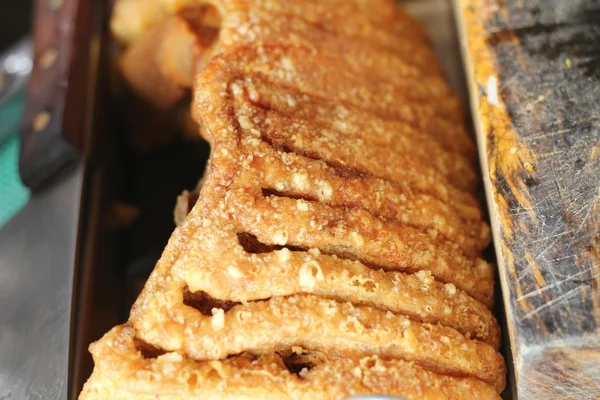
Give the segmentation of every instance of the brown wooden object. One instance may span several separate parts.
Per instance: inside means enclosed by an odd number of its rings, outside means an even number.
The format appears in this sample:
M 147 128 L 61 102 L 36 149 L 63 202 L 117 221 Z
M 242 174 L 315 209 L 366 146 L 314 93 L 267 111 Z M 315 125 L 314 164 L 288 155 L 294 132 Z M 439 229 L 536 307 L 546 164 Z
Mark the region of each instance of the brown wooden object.
M 518 399 L 597 399 L 600 392 L 600 3 L 592 0 L 533 1 L 456 0 L 458 16 L 485 179 L 498 258 L 516 381 Z
M 55 173 L 77 159 L 85 147 L 83 132 L 88 97 L 90 74 L 90 44 L 94 27 L 93 0 L 36 0 L 33 31 L 34 47 L 33 67 L 27 94 L 27 101 L 23 126 L 20 162 L 20 172 L 23 182 L 33 189 L 47 182 Z

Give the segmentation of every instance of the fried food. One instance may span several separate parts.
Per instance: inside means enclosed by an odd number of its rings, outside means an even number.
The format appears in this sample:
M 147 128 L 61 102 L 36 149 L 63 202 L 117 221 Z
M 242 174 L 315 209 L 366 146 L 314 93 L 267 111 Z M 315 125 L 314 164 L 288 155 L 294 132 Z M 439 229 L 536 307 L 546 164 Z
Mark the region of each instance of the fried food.
M 239 302 L 256 301 L 277 296 L 287 296 L 297 293 L 308 293 L 338 300 L 367 305 L 410 316 L 413 320 L 442 324 L 458 330 L 467 337 L 482 340 L 497 349 L 499 345 L 499 330 L 495 320 L 487 308 L 451 284 L 441 284 L 427 271 L 410 274 L 372 269 L 360 262 L 322 253 L 315 249 L 306 252 L 265 245 L 249 234 L 238 234 L 238 240 L 247 254 L 232 256 L 225 254 L 205 262 L 206 270 L 188 269 L 181 272 L 187 288 L 193 293 L 205 292 L 214 299 L 235 299 Z M 218 259 L 226 263 L 236 261 L 236 269 L 222 269 L 217 267 Z M 310 276 L 311 271 L 317 274 L 316 278 Z M 233 238 L 231 246 L 237 246 Z
M 308 201 L 276 196 L 253 196 L 245 191 L 237 190 L 228 193 L 226 200 L 230 209 L 243 230 L 256 236 L 260 242 L 273 245 L 282 244 L 305 248 L 316 248 L 322 251 L 362 261 L 366 264 L 385 269 L 412 272 L 427 269 L 437 278 L 445 282 L 451 282 L 477 299 L 489 304 L 493 288 L 493 269 L 481 259 L 470 260 L 448 242 L 444 240 L 433 239 L 430 234 L 392 222 L 382 221 L 366 211 L 356 209 L 349 213 L 347 210 L 328 206 L 315 201 Z
M 276 297 L 268 300 L 236 305 L 230 308 L 223 304 L 224 309 L 216 306 L 211 309 L 212 314 L 205 315 L 201 312 L 185 314 L 186 324 L 179 329 L 172 325 L 169 338 L 155 338 L 156 327 L 146 337 L 145 329 L 139 333 L 140 339 L 155 343 L 164 341 L 163 349 L 171 351 L 170 344 L 177 350 L 182 349 L 192 358 L 198 360 L 217 360 L 241 353 L 269 354 L 298 346 L 325 354 L 331 359 L 375 354 L 379 357 L 410 360 L 439 372 L 452 375 L 476 377 L 501 390 L 504 384 L 504 378 L 498 371 L 504 372 L 502 357 L 489 346 L 476 340 L 469 340 L 455 330 L 438 325 L 418 323 L 388 311 L 382 311 L 370 306 L 356 306 L 348 302 L 342 302 L 309 295 L 296 295 L 287 297 Z M 183 300 L 190 306 L 195 304 L 193 299 Z M 176 320 L 179 309 L 175 308 L 172 312 Z M 240 332 L 252 332 L 252 335 L 240 335 Z
M 201 6 L 183 10 L 158 22 L 150 28 L 118 56 L 118 70 L 125 83 L 126 107 L 126 115 L 128 119 L 130 141 L 136 150 L 146 150 L 166 144 L 177 135 L 177 128 L 182 131 L 184 137 L 200 140 L 197 123 L 189 118 L 189 95 L 197 68 L 201 68 L 203 57 L 210 53 L 210 49 L 218 34 L 218 20 L 212 8 Z
M 373 393 L 387 393 L 414 399 L 501 399 L 492 387 L 476 379 L 455 377 L 436 373 L 419 366 L 413 362 L 398 360 L 385 360 L 377 356 L 349 357 L 321 363 L 307 369 L 308 363 L 294 366 L 300 368 L 298 376 L 289 372 L 289 366 L 294 364 L 294 357 L 281 353 L 254 355 L 246 353 L 218 361 L 195 361 L 183 354 L 177 353 L 152 354 L 135 336 L 135 330 L 127 326 L 117 326 L 91 348 L 96 366 L 91 379 L 84 389 L 82 397 L 88 399 L 140 400 L 165 399 L 311 399 L 345 398 L 349 396 Z M 295 348 L 299 354 L 303 349 Z
M 429 46 L 424 46 L 422 28 L 404 15 L 390 10 L 390 16 L 397 15 L 393 31 L 402 31 L 404 35 L 392 35 L 382 30 L 380 24 L 389 25 L 389 18 L 374 17 L 365 4 L 348 6 L 336 1 L 336 12 L 340 19 L 332 18 L 331 12 L 320 13 L 324 6 L 310 2 L 302 5 L 284 1 L 285 6 L 274 5 L 272 1 L 255 1 L 250 9 L 243 1 L 204 1 L 200 3 L 186 0 L 175 1 L 159 0 L 120 0 L 116 5 L 112 21 L 112 30 L 117 38 L 136 47 L 136 43 L 157 43 L 143 54 L 137 52 L 138 57 L 128 57 L 144 65 L 150 60 L 156 60 L 158 65 L 162 65 L 162 77 L 176 87 L 183 80 L 177 70 L 190 71 L 189 65 L 203 66 L 213 55 L 240 44 L 263 41 L 276 36 L 279 43 L 285 43 L 296 48 L 301 47 L 325 54 L 331 54 L 342 60 L 339 71 L 360 72 L 368 69 L 370 73 L 362 77 L 373 75 L 386 79 L 381 86 L 385 92 L 390 84 L 399 85 L 402 93 L 416 99 L 439 97 L 441 104 L 437 112 L 445 113 L 451 118 L 462 118 L 461 105 L 454 96 L 442 96 L 451 92 L 440 73 L 439 65 Z M 125 80 L 143 98 L 153 95 L 152 101 L 160 110 L 166 100 L 161 98 L 152 84 L 153 79 L 146 79 L 143 73 L 133 76 L 124 71 Z M 352 43 L 338 40 L 339 33 L 354 38 Z M 416 117 L 428 112 L 416 104 Z M 386 1 L 378 1 L 380 9 L 390 8 Z M 221 23 L 217 12 L 231 17 Z M 366 15 L 359 17 L 354 14 L 352 19 L 342 19 L 359 11 Z M 220 23 L 222 32 L 217 36 L 213 33 Z M 334 81 L 316 82 L 320 86 Z M 169 74 L 169 67 L 175 70 L 175 74 Z M 160 51 L 166 44 L 167 53 Z M 383 98 L 393 98 L 384 94 Z M 467 141 L 472 151 L 472 143 Z M 450 129 L 447 125 L 441 129 Z
M 408 46 L 414 47 L 427 41 L 423 27 L 398 8 L 395 4 L 386 0 L 357 0 L 350 2 L 342 0 L 329 0 L 325 3 L 316 1 L 296 2 L 291 1 L 275 2 L 271 0 L 254 0 L 249 8 L 244 0 L 205 0 L 201 2 L 194 0 L 119 0 L 115 5 L 111 22 L 111 30 L 121 42 L 131 44 L 153 25 L 166 17 L 186 8 L 208 4 L 214 6 L 219 15 L 230 17 L 224 24 L 231 26 L 233 38 L 238 41 L 253 40 L 252 35 L 244 35 L 247 31 L 246 21 L 260 22 L 257 16 L 297 17 L 300 21 L 318 26 L 327 32 L 345 36 L 357 40 L 363 40 L 381 47 L 389 47 L 400 52 Z M 424 46 L 417 52 L 429 55 L 421 68 L 430 69 L 439 66 L 437 60 L 428 47 Z M 265 25 L 260 29 L 271 30 L 271 25 Z
M 490 311 L 493 302 L 494 270 L 480 255 L 491 239 L 475 194 L 474 147 L 465 130 L 461 104 L 444 82 L 422 29 L 391 1 L 341 0 L 316 1 L 216 0 L 207 2 L 219 13 L 220 29 L 209 48 L 195 58 L 199 74 L 193 85 L 192 115 L 213 147 L 202 189 L 181 196 L 175 215 L 179 225 L 135 304 L 127 325 L 116 328 L 91 347 L 97 367 L 80 398 L 84 399 L 117 398 L 308 398 L 339 399 L 359 393 L 391 393 L 415 398 L 494 398 L 504 389 L 506 368 L 498 349 L 500 342 L 499 326 Z M 118 35 L 133 46 L 162 22 L 193 6 L 190 1 L 120 0 L 113 23 Z M 131 24 L 122 18 L 123 9 L 138 10 Z M 175 62 L 169 71 L 182 71 Z
M 138 307 L 150 310 L 159 307 L 170 310 L 170 315 L 177 315 L 176 308 L 182 304 L 177 294 L 187 290 L 193 293 L 205 293 L 215 299 L 237 302 L 257 301 L 278 296 L 288 296 L 298 293 L 308 293 L 356 304 L 367 304 L 385 311 L 408 315 L 414 320 L 430 323 L 437 323 L 454 328 L 469 338 L 480 339 L 496 349 L 499 345 L 499 331 L 496 321 L 487 308 L 451 283 L 442 283 L 434 278 L 430 271 L 422 270 L 412 274 L 384 270 L 372 264 L 354 260 L 338 249 L 328 251 L 307 245 L 309 241 L 295 242 L 291 238 L 296 236 L 288 224 L 285 229 L 275 229 L 266 218 L 258 231 L 248 232 L 256 224 L 248 223 L 235 202 L 243 203 L 245 199 L 231 190 L 218 204 L 212 204 L 202 197 L 197 207 L 206 210 L 200 218 L 197 211 L 187 219 L 203 218 L 196 223 L 204 227 L 193 233 L 194 240 L 188 244 L 185 254 L 178 255 L 177 268 L 171 270 L 166 283 L 161 282 L 164 277 L 152 276 L 148 284 L 173 293 L 173 296 L 160 296 L 160 306 L 150 293 L 140 298 L 132 317 L 133 324 L 147 325 L 146 310 L 141 311 Z M 291 199 L 295 212 L 287 216 L 272 215 L 273 220 L 299 221 L 299 215 L 309 213 L 311 205 L 307 201 Z M 255 211 L 261 208 L 253 203 L 250 209 Z M 312 226 L 310 222 L 301 221 L 301 226 Z M 211 248 L 210 243 L 218 244 L 218 248 Z M 164 337 L 156 340 L 165 342 L 169 339 Z M 302 234 L 309 238 L 310 230 Z M 262 214 L 257 213 L 254 217 L 261 218 Z M 350 238 L 359 237 L 350 233 Z
M 161 47 L 162 41 L 173 21 L 167 21 L 152 29 L 140 40 L 129 46 L 120 59 L 120 70 L 125 79 L 136 94 L 161 110 L 171 110 L 185 97 L 185 88 L 163 73 L 160 60 L 157 58 L 156 49 Z
M 177 226 L 181 225 L 193 207 L 196 202 L 198 198 L 198 192 L 189 191 L 185 190 L 182 194 L 178 196 L 176 204 L 174 211 L 174 221 Z
M 202 110 L 202 123 L 212 135 L 215 148 L 211 163 L 215 175 L 227 177 L 229 181 L 220 184 L 238 188 L 270 189 L 261 182 L 262 178 L 274 180 L 273 190 L 286 194 L 286 174 L 293 192 L 287 196 L 311 200 L 308 213 L 298 213 L 294 199 L 270 197 L 269 202 L 260 204 L 261 196 L 246 201 L 251 207 L 244 207 L 242 202 L 234 202 L 235 212 L 243 215 L 247 209 L 248 232 L 268 242 L 275 232 L 289 227 L 294 234 L 288 235 L 291 244 L 297 246 L 317 247 L 326 251 L 337 250 L 347 255 L 381 267 L 415 272 L 424 268 L 430 269 L 435 276 L 446 282 L 451 281 L 477 299 L 490 305 L 493 293 L 493 269 L 483 260 L 472 256 L 478 249 L 467 251 L 456 248 L 456 244 L 438 238 L 435 230 L 423 231 L 406 225 L 403 221 L 387 221 L 372 215 L 368 210 L 353 208 L 350 213 L 345 207 L 331 207 L 325 204 L 335 195 L 343 196 L 347 191 L 345 185 L 354 174 L 362 180 L 376 179 L 371 171 L 358 171 L 346 168 L 348 178 L 340 172 L 339 159 L 322 159 L 313 154 L 296 153 L 286 148 L 277 148 L 255 127 L 252 116 L 243 115 L 234 119 L 240 103 L 245 103 L 244 88 L 239 81 L 230 79 L 240 74 L 234 70 L 236 58 L 230 59 L 224 55 L 216 58 L 204 71 L 196 96 L 196 110 Z M 432 191 L 416 183 L 408 184 L 412 189 L 424 192 L 431 197 L 454 199 L 458 210 L 478 210 L 472 193 L 461 192 L 446 182 L 430 182 L 425 177 L 424 182 L 438 187 L 438 191 Z M 291 152 L 308 164 L 333 167 L 318 171 L 309 167 L 295 169 L 289 159 L 279 164 L 276 160 Z M 281 75 L 277 68 L 280 53 L 274 49 L 264 52 L 272 60 L 268 65 L 272 76 Z M 245 77 L 246 87 L 250 88 L 249 98 L 260 99 L 260 93 L 253 90 L 253 77 Z M 363 190 L 347 197 L 369 198 L 373 194 Z M 247 47 L 234 52 L 259 54 L 260 50 Z M 343 102 L 344 93 L 340 87 L 339 92 L 332 102 Z M 298 142 L 308 141 L 296 130 L 293 139 Z M 242 56 L 244 69 L 252 69 L 254 65 Z M 339 187 L 333 187 L 336 176 L 343 175 Z M 223 82 L 227 82 L 228 91 L 223 91 Z M 236 136 L 229 129 L 236 125 Z M 376 177 L 393 184 L 394 180 Z M 304 238 L 298 236 L 302 230 Z M 290 119 L 295 115 L 289 112 Z M 448 196 L 450 190 L 454 195 Z M 382 197 L 387 200 L 385 192 Z
M 151 27 L 136 41 L 126 48 L 120 60 L 120 71 L 131 88 L 140 96 L 160 109 L 171 109 L 182 99 L 187 89 L 191 88 L 199 61 L 211 47 L 218 35 L 218 29 L 211 25 L 215 24 L 210 8 L 204 7 L 199 7 L 191 9 L 184 9 L 175 15 L 171 16 Z
M 204 193 L 213 189 L 205 185 L 199 201 L 182 226 L 179 239 L 194 237 L 191 242 L 180 242 L 176 244 L 186 250 L 178 254 L 167 250 L 134 307 L 130 320 L 142 340 L 167 350 L 182 350 L 195 359 L 218 359 L 245 351 L 263 354 L 278 350 L 265 347 L 275 344 L 285 348 L 298 345 L 326 353 L 345 354 L 362 354 L 359 349 L 368 348 L 368 354 L 412 360 L 424 365 L 435 365 L 436 371 L 478 377 L 500 388 L 504 385 L 504 365 L 501 357 L 494 349 L 498 344 L 497 324 L 485 307 L 450 285 L 439 284 L 425 271 L 410 275 L 377 271 L 380 279 L 368 279 L 376 273 L 362 263 L 323 254 L 314 249 L 307 251 L 289 244 L 287 233 L 280 231 L 274 234 L 270 246 L 236 233 L 245 231 L 238 221 L 244 218 L 235 207 L 229 206 L 231 191 L 215 205 Z M 305 305 L 299 309 L 287 304 L 296 293 L 318 293 L 321 297 L 294 301 Z M 401 328 L 415 324 L 400 314 L 412 315 L 413 320 L 430 322 L 420 326 L 421 335 L 412 332 L 404 334 Z M 442 352 L 430 356 L 437 360 L 415 359 L 405 353 L 401 356 L 395 351 L 410 351 L 412 345 L 417 357 L 427 357 L 425 348 Z M 461 364 L 463 360 L 476 360 L 490 370 L 485 373 Z M 261 280 L 276 295 L 265 293 L 253 294 L 255 282 Z M 256 310 L 256 303 L 238 304 L 269 299 L 273 307 Z M 340 322 L 359 317 L 364 315 L 349 328 L 339 330 Z M 466 335 L 441 325 L 471 327 Z M 350 334 L 347 342 L 361 344 L 357 347 L 343 348 L 344 333 Z M 319 344 L 318 338 L 336 337 L 335 346 L 328 342 Z M 383 353 L 378 353 L 373 338 L 382 340 Z M 493 345 L 468 339 L 471 335 L 483 339 Z M 336 271 L 346 283 L 342 285 L 334 279 Z M 465 350 L 474 346 L 470 354 L 456 353 L 457 349 Z M 447 366 L 438 358 L 451 354 Z M 296 269 L 289 279 L 285 279 L 287 269 Z M 290 289 L 292 279 L 297 280 L 296 291 Z M 172 264 L 162 262 L 165 258 L 177 260 Z M 387 295 L 379 285 L 391 287 Z M 416 298 L 407 298 L 411 294 L 411 281 Z M 311 316 L 320 306 L 324 311 Z M 226 283 L 217 283 L 220 275 Z M 293 338 L 286 338 L 290 334 L 300 335 Z M 245 274 L 253 276 L 253 280 L 245 278 Z M 344 306 L 353 311 L 344 313 Z M 351 266 L 343 272 L 342 265 Z M 242 332 L 252 332 L 251 338 Z M 431 343 L 430 334 L 437 338 Z M 329 300 L 319 303 L 322 297 Z

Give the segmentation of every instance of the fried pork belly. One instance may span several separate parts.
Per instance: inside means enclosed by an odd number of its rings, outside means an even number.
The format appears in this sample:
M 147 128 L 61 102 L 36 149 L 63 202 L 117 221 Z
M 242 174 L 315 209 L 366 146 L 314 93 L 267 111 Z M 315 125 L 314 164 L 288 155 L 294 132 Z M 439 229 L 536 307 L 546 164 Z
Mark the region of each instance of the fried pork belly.
M 187 89 L 191 88 L 194 78 L 198 61 L 210 47 L 218 35 L 218 29 L 205 24 L 206 15 L 212 10 L 204 7 L 185 9 L 174 15 L 166 18 L 151 27 L 141 37 L 126 48 L 120 60 L 120 70 L 126 81 L 138 95 L 161 110 L 170 110 L 183 99 Z
M 214 148 L 200 190 L 180 196 L 175 214 L 178 226 L 132 310 L 128 324 L 115 328 L 91 347 L 96 367 L 80 399 L 151 399 L 238 398 L 341 399 L 356 394 L 387 393 L 418 399 L 495 399 L 505 386 L 506 365 L 499 352 L 500 330 L 490 310 L 493 304 L 494 268 L 480 257 L 491 236 L 476 198 L 477 175 L 474 168 L 474 146 L 465 130 L 461 105 L 443 79 L 422 29 L 392 1 L 332 0 L 323 1 L 217 0 L 204 2 L 219 12 L 219 32 L 210 49 L 195 57 L 198 74 L 193 83 L 192 115 Z M 156 27 L 199 2 L 154 0 L 120 0 L 112 24 L 120 39 L 134 47 Z M 170 70 L 189 71 L 175 61 Z M 124 10 L 137 15 L 129 21 L 123 17 Z M 170 78 L 170 83 L 187 84 Z
M 158 353 L 135 338 L 135 330 L 127 326 L 119 326 L 110 331 L 102 340 L 92 345 L 91 350 L 97 361 L 95 370 L 83 393 L 84 398 L 121 400 L 188 399 L 308 399 L 344 398 L 351 395 L 374 393 L 397 393 L 412 399 L 441 399 L 454 398 L 463 400 L 500 399 L 495 390 L 477 379 L 444 375 L 429 370 L 409 361 L 399 360 L 385 360 L 375 355 L 362 357 L 348 357 L 314 365 L 308 363 L 294 366 L 301 369 L 298 373 L 290 373 L 290 367 L 298 358 L 280 353 L 257 355 L 245 353 L 217 361 L 197 361 L 178 353 Z M 303 352 L 301 348 L 294 348 L 295 352 Z

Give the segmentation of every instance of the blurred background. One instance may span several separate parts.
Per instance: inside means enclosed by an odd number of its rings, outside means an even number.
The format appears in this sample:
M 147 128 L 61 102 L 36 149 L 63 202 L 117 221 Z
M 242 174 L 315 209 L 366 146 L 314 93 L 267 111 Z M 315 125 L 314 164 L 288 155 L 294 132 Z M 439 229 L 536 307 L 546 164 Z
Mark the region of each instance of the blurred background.
M 23 43 L 22 39 L 27 36 L 30 30 L 32 19 L 32 8 L 33 0 L 2 0 L 0 7 L 0 155 L 0 227 L 24 206 L 29 196 L 29 191 L 21 184 L 18 174 L 19 132 L 24 106 L 25 94 L 23 85 L 17 85 L 21 88 L 11 95 L 6 96 L 16 84 L 14 79 L 7 78 L 6 71 L 7 62 L 10 57 L 9 53 L 14 54 L 16 43 Z M 21 51 L 19 57 L 25 57 Z
M 30 28 L 31 20 L 32 0 L 2 0 L 0 7 L 0 51 L 2 51 L 22 37 L 26 35 Z

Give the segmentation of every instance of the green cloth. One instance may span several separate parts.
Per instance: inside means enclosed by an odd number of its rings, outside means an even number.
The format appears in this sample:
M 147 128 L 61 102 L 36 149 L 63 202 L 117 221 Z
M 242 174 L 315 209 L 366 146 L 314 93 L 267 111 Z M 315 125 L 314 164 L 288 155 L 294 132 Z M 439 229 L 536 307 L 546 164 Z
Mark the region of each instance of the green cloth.
M 30 195 L 29 191 L 21 182 L 18 170 L 18 164 L 20 145 L 20 138 L 19 131 L 24 109 L 24 94 L 19 94 L 13 98 L 0 108 L 0 129 L 11 133 L 7 140 L 0 144 L 0 227 L 5 224 L 8 220 L 24 207 L 28 200 Z

